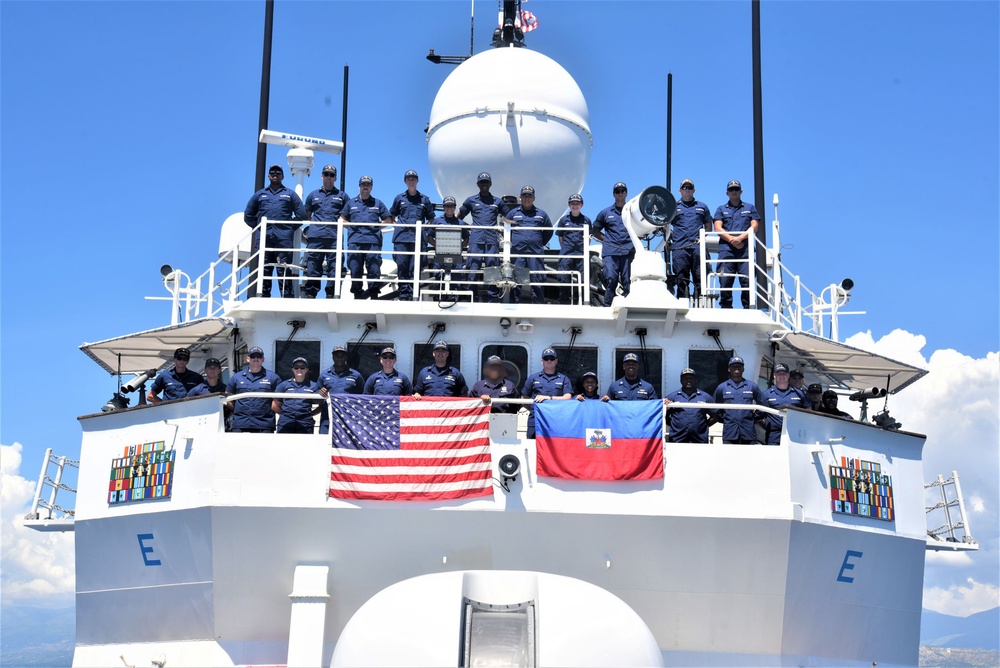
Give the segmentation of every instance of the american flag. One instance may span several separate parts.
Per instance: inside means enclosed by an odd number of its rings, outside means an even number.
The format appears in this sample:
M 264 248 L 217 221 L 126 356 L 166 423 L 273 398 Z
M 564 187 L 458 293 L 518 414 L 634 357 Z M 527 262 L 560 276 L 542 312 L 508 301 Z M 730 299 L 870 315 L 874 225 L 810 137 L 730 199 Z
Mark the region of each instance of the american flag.
M 520 15 L 520 20 L 516 22 L 521 27 L 523 32 L 526 33 L 530 32 L 539 27 L 539 22 L 532 12 L 525 10 L 521 10 Z
M 493 494 L 489 430 L 489 408 L 479 400 L 444 398 L 426 398 L 356 395 L 333 396 L 330 428 L 333 444 L 330 496 L 343 499 L 368 500 L 442 500 L 489 495 Z

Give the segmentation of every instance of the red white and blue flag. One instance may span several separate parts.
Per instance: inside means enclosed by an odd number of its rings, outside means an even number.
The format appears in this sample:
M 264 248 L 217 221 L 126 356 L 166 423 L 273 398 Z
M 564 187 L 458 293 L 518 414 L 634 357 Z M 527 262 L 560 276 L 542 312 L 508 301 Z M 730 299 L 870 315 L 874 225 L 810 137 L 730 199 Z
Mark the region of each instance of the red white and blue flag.
M 646 480 L 664 478 L 663 440 L 663 404 L 659 401 L 546 401 L 535 405 L 537 472 L 539 476 L 596 480 Z
M 525 10 L 520 11 L 519 21 L 514 22 L 526 33 L 530 32 L 539 27 L 539 22 L 533 13 Z
M 337 395 L 332 397 L 330 429 L 333 445 L 330 496 L 343 499 L 364 500 L 441 500 L 492 495 L 492 465 L 489 434 L 489 408 L 478 399 L 426 398 L 356 395 Z

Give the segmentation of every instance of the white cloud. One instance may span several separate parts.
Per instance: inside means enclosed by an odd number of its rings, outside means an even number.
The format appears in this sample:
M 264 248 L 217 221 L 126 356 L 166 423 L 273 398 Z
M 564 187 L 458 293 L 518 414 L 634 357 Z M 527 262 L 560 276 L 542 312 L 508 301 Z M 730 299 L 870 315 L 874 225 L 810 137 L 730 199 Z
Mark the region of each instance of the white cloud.
M 64 605 L 72 601 L 75 585 L 74 541 L 72 532 L 38 532 L 24 527 L 24 516 L 29 512 L 36 484 L 20 475 L 22 445 L 15 442 L 12 446 L 0 445 L 0 560 L 3 564 L 0 580 L 0 594 L 5 604 L 27 603 L 38 607 Z
M 964 617 L 1000 606 L 1000 589 L 996 585 L 980 583 L 969 577 L 964 585 L 954 585 L 947 588 L 935 587 L 924 589 L 923 607 L 936 612 L 955 616 Z
M 984 358 L 973 358 L 950 349 L 933 351 L 928 360 L 923 353 L 925 337 L 896 329 L 875 342 L 870 332 L 860 333 L 844 341 L 849 345 L 872 351 L 929 370 L 928 375 L 888 400 L 891 415 L 901 422 L 904 430 L 927 434 L 927 440 L 923 452 L 925 482 L 933 480 L 940 474 L 946 478 L 958 470 L 972 536 L 979 542 L 979 551 L 960 553 L 928 553 L 925 575 L 925 608 L 963 616 L 1000 605 L 997 594 L 1000 577 L 1000 413 L 1000 353 L 988 353 Z M 934 489 L 926 497 L 928 507 L 940 500 L 940 492 Z M 943 515 L 932 516 L 935 527 L 943 522 Z

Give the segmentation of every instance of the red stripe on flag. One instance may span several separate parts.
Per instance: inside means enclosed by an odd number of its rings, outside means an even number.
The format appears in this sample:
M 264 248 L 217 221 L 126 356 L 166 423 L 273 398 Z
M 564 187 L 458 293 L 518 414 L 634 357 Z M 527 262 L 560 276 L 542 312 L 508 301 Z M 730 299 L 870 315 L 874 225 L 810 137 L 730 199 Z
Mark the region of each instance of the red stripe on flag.
M 366 475 L 364 480 L 365 484 L 389 484 L 404 483 L 408 484 L 425 483 L 433 483 L 438 484 L 480 480 L 485 481 L 491 479 L 479 471 L 472 471 L 464 473 L 446 474 L 430 474 L 426 475 L 416 472 L 401 474 L 374 474 Z M 331 475 L 331 480 L 341 482 L 354 482 L 357 477 L 353 474 L 344 474 L 334 471 Z
M 390 491 L 374 492 L 359 490 L 331 490 L 329 496 L 347 500 L 411 501 L 416 498 L 423 501 L 440 501 L 483 496 L 489 496 L 493 494 L 492 486 L 487 488 L 467 490 L 444 491 L 440 492 L 420 491 L 421 492 L 406 491 L 388 492 Z
M 664 478 L 662 441 L 659 437 L 630 439 L 615 437 L 612 442 L 612 448 L 587 448 L 584 438 L 539 436 L 536 440 L 537 454 L 537 472 L 539 476 L 596 480 L 637 480 L 660 479 Z

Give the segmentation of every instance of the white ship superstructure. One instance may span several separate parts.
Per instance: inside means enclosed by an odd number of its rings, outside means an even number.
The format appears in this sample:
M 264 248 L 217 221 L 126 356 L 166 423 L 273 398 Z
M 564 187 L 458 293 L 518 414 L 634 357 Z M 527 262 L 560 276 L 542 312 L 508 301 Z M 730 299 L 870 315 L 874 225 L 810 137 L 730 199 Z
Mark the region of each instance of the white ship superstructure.
M 925 375 L 921 369 L 839 343 L 837 326 L 851 293 L 847 281 L 813 292 L 779 261 L 776 212 L 770 246 L 760 245 L 762 264 L 751 262 L 750 309 L 719 310 L 719 267 L 707 260 L 701 267 L 703 294 L 679 300 L 668 289 L 662 253 L 647 249 L 641 239 L 669 223 L 672 196 L 653 186 L 630 199 L 626 213 L 637 248 L 631 291 L 607 308 L 593 305 L 599 247 L 585 253 L 583 274 L 561 273 L 548 263 L 544 282 L 551 303 L 520 304 L 468 301 L 486 281 L 507 290 L 527 279 L 509 270 L 511 226 L 501 223 L 500 271 L 456 277 L 431 268 L 433 257 L 419 253 L 411 303 L 390 299 L 398 284 L 389 270 L 381 300 L 351 300 L 347 277 L 335 279 L 337 299 L 263 299 L 248 267 L 250 230 L 239 217 L 226 222 L 217 261 L 198 277 L 164 267 L 173 318 L 168 326 L 80 346 L 107 372 L 136 377 L 104 412 L 80 417 L 83 434 L 75 512 L 60 519 L 54 494 L 29 526 L 76 532 L 77 624 L 76 666 L 335 665 L 916 665 L 925 550 L 975 548 L 974 541 L 928 539 L 922 460 L 923 436 L 898 430 L 884 411 L 876 424 L 785 408 L 780 445 L 729 445 L 713 427 L 710 444 L 670 443 L 663 432 L 663 477 L 655 480 L 571 480 L 537 476 L 537 441 L 525 437 L 526 412 L 490 415 L 489 447 L 495 481 L 492 495 L 453 501 L 349 501 L 331 494 L 331 435 L 227 433 L 223 399 L 216 395 L 125 408 L 121 398 L 143 386 L 149 370 L 167 369 L 174 348 L 189 347 L 195 371 L 217 357 L 229 374 L 240 369 L 251 345 L 265 349 L 265 366 L 288 378 L 290 361 L 298 355 L 325 369 L 335 345 L 346 344 L 363 376 L 377 370 L 376 352 L 391 345 L 409 377 L 429 362 L 431 342 L 444 338 L 451 345 L 452 361 L 473 383 L 489 355 L 501 356 L 518 387 L 549 346 L 559 351 L 560 369 L 576 382 L 585 371 L 597 371 L 602 389 L 620 374 L 623 354 L 640 355 L 643 375 L 662 395 L 677 388 L 681 369 L 694 368 L 707 387 L 722 381 L 730 355 L 746 359 L 746 375 L 765 388 L 780 362 L 841 393 L 895 394 Z M 573 164 L 568 177 L 548 187 L 580 188 L 589 158 L 586 106 L 577 87 L 562 108 L 513 103 L 496 110 L 464 99 L 432 113 L 436 183 L 458 183 L 471 168 L 448 149 L 482 132 L 514 137 L 552 127 L 550 151 L 496 162 L 494 181 L 510 180 L 521 167 L 552 171 L 549 162 Z M 308 137 L 299 137 L 288 160 L 311 160 Z M 718 235 L 701 233 L 701 258 L 714 258 Z M 560 91 L 540 86 L 530 93 L 558 100 Z M 345 252 L 337 249 L 328 258 L 341 273 Z M 573 303 L 559 304 L 555 297 L 568 284 Z M 545 59 L 552 76 L 565 84 L 562 68 Z M 504 58 L 500 49 L 479 63 Z

